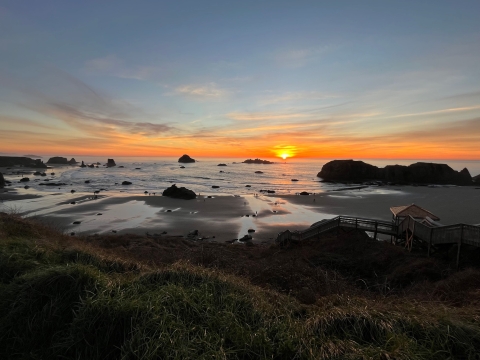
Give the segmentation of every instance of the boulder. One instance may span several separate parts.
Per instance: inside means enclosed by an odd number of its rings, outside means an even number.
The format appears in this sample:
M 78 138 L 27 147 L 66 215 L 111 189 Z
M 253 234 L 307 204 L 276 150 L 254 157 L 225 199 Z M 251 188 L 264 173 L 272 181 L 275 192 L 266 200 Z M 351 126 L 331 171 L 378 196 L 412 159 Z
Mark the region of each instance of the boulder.
M 195 163 L 195 160 L 188 155 L 186 154 L 185 154 L 179 158 L 178 162 L 181 163 Z
M 478 175 L 473 177 L 472 179 L 474 183 L 479 184 L 480 182 L 480 174 Z
M 133 183 L 128 181 L 124 181 L 123 180 L 122 185 L 130 185 Z
M 62 183 L 52 183 L 48 182 L 50 183 L 41 183 L 37 185 L 48 186 L 63 186 L 68 184 Z
M 6 184 L 5 181 L 5 180 L 2 173 L 0 173 L 0 188 L 4 188 Z
M 31 180 L 27 177 L 25 177 L 21 179 L 20 178 L 20 182 L 27 182 Z
M 72 158 L 67 162 L 71 165 L 74 165 L 78 163 L 75 159 L 76 158 Z
M 81 168 L 85 168 L 86 166 L 84 163 L 84 161 L 82 161 L 80 166 Z
M 300 195 L 309 195 L 311 194 L 305 191 L 302 192 L 300 192 Z
M 469 172 L 466 168 L 459 172 L 444 164 L 418 162 L 408 166 L 398 165 L 388 165 L 383 168 L 379 168 L 361 161 L 347 160 L 334 160 L 325 164 L 317 175 L 319 177 L 326 181 L 346 181 L 351 182 L 376 181 L 380 181 L 404 184 L 414 183 L 417 184 L 441 184 L 470 185 L 473 183 Z
M 244 161 L 243 162 L 243 163 L 252 164 L 273 164 L 275 163 L 267 160 L 262 160 L 257 158 L 255 159 L 248 159 Z
M 162 195 L 174 198 L 184 199 L 188 200 L 197 198 L 195 192 L 184 187 L 177 187 L 175 183 L 172 186 L 168 188 L 163 191 Z
M 222 163 L 221 163 L 216 166 L 228 166 L 226 164 Z
M 263 174 L 263 171 L 255 171 L 256 174 Z
M 90 168 L 94 168 L 96 166 L 92 164 L 91 164 L 87 166 Z
M 107 162 L 106 166 L 108 167 L 112 167 L 116 166 L 116 164 L 114 160 L 115 159 L 108 159 Z
M 210 187 L 214 188 L 218 188 L 220 187 L 216 185 L 214 185 Z

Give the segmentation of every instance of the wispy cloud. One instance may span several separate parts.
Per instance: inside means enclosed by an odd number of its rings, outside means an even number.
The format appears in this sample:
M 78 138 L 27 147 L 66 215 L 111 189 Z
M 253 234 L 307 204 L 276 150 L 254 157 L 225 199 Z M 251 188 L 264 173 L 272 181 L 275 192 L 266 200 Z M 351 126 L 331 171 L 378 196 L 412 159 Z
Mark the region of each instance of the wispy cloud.
M 226 96 L 229 92 L 225 89 L 220 88 L 217 84 L 212 82 L 207 84 L 201 85 L 194 84 L 182 85 L 175 88 L 175 93 L 188 96 L 202 98 L 218 98 Z
M 325 93 L 314 91 L 308 92 L 287 92 L 279 94 L 274 94 L 268 95 L 264 97 L 259 100 L 259 105 L 263 106 L 281 103 L 286 103 L 297 102 L 307 100 L 323 100 L 327 99 L 340 98 L 341 96 L 337 94 L 329 93 Z
M 300 113 L 278 113 L 258 112 L 254 112 L 248 113 L 229 113 L 225 116 L 233 120 L 242 121 L 250 121 L 273 120 L 284 120 L 304 118 L 308 116 L 308 115 Z
M 389 117 L 391 118 L 396 118 L 409 117 L 427 115 L 440 114 L 445 113 L 460 112 L 467 111 L 476 110 L 480 109 L 480 105 L 475 105 L 477 106 L 463 107 L 453 108 L 437 110 L 424 112 L 412 113 L 406 114 L 402 114 Z
M 332 46 L 320 46 L 318 47 L 294 48 L 281 50 L 277 52 L 274 56 L 275 62 L 278 66 L 285 67 L 297 68 L 305 66 L 310 63 L 317 61 L 327 54 L 336 48 Z
M 152 81 L 156 80 L 161 72 L 161 68 L 154 66 L 135 66 L 131 67 L 126 65 L 125 61 L 114 55 L 109 55 L 104 57 L 88 60 L 85 64 L 85 69 L 88 73 L 109 75 L 121 78 Z

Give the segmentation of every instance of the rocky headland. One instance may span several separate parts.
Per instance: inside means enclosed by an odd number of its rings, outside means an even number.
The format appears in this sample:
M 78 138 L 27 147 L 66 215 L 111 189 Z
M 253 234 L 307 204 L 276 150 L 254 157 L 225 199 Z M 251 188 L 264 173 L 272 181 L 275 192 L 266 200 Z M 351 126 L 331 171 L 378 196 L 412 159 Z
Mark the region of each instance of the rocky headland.
M 195 159 L 191 158 L 189 155 L 185 154 L 179 158 L 178 162 L 181 163 L 194 163 L 196 162 Z
M 444 164 L 418 162 L 408 166 L 400 165 L 388 165 L 382 168 L 361 161 L 347 160 L 334 160 L 325 164 L 317 175 L 325 181 L 344 182 L 352 182 L 379 181 L 400 184 L 441 184 L 464 185 L 472 185 L 473 181 L 468 169 L 465 168 L 459 172 Z
M 27 157 L 16 157 L 4 156 L 0 156 L 0 167 L 21 166 L 25 167 L 38 168 L 47 168 L 47 167 L 43 162 L 41 159 L 34 159 Z
M 248 159 L 244 161 L 243 162 L 243 163 L 252 164 L 273 164 L 275 163 L 267 160 L 262 160 L 257 158 L 255 159 Z

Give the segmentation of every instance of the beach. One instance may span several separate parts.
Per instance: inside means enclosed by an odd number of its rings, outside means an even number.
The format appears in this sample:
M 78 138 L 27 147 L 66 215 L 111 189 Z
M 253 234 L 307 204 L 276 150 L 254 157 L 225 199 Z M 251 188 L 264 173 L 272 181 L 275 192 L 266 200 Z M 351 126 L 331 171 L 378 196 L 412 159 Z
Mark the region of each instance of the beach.
M 441 223 L 446 225 L 458 223 L 480 224 L 480 190 L 474 187 L 373 186 L 361 189 L 326 191 L 305 196 L 284 194 L 254 195 L 200 195 L 194 200 L 175 199 L 159 195 L 121 193 L 112 191 L 101 192 L 96 198 L 90 193 L 77 192 L 73 194 L 65 192 L 29 193 L 21 188 L 1 190 L 0 211 L 20 213 L 24 216 L 39 218 L 65 232 L 77 235 L 85 234 L 126 233 L 187 237 L 192 232 L 198 232 L 194 238 L 198 240 L 222 242 L 235 240 L 250 234 L 254 243 L 272 243 L 279 232 L 286 230 L 303 230 L 315 222 L 341 215 L 388 220 L 392 218 L 390 207 L 415 203 L 438 216 Z

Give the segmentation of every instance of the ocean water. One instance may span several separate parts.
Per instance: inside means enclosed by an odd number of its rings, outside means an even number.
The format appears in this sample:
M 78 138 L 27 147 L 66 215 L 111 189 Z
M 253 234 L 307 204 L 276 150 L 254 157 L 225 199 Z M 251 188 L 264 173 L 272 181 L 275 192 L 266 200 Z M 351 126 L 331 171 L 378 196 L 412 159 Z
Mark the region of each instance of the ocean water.
M 346 185 L 322 183 L 316 175 L 328 160 L 324 159 L 305 160 L 292 158 L 285 161 L 279 159 L 273 164 L 244 164 L 241 159 L 199 159 L 196 163 L 186 164 L 179 164 L 176 158 L 115 158 L 117 167 L 105 168 L 106 159 L 98 157 L 92 158 L 87 157 L 81 158 L 76 157 L 77 161 L 84 160 L 86 164 L 101 162 L 98 168 L 81 168 L 77 166 L 65 166 L 55 167 L 45 172 L 50 176 L 44 177 L 28 175 L 31 180 L 28 184 L 32 189 L 44 192 L 69 192 L 73 189 L 79 192 L 93 192 L 97 190 L 133 194 L 142 194 L 146 191 L 160 195 L 162 191 L 173 184 L 186 187 L 198 193 L 205 195 L 245 195 L 257 193 L 261 190 L 272 190 L 279 194 L 293 194 L 304 191 L 317 193 L 335 189 Z M 422 160 L 428 162 L 446 163 L 456 170 L 460 170 L 467 166 L 473 176 L 480 173 L 480 161 L 436 161 Z M 365 162 L 382 167 L 389 164 L 407 165 L 417 161 L 407 160 L 367 160 Z M 47 178 L 51 182 L 65 183 L 68 185 L 59 187 L 41 186 Z M 15 180 L 18 175 L 10 175 L 5 176 L 10 180 Z M 133 185 L 120 185 L 124 181 L 130 181 Z M 218 166 L 221 162 L 228 166 Z M 255 171 L 263 171 L 260 175 Z M 54 177 L 49 174 L 55 172 Z M 216 185 L 220 188 L 211 188 Z

